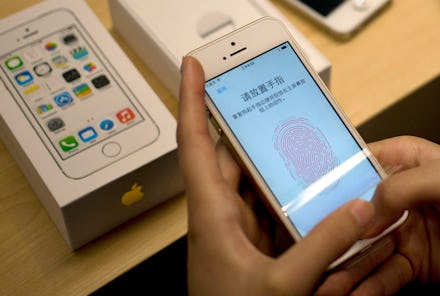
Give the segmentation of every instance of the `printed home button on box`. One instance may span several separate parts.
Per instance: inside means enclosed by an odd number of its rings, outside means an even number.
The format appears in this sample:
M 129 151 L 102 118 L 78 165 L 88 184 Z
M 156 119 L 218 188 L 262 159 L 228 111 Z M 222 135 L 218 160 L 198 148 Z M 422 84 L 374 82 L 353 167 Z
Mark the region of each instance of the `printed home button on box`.
M 113 142 L 109 142 L 103 146 L 102 151 L 103 154 L 109 157 L 114 157 L 120 154 L 121 150 L 121 147 L 119 143 Z

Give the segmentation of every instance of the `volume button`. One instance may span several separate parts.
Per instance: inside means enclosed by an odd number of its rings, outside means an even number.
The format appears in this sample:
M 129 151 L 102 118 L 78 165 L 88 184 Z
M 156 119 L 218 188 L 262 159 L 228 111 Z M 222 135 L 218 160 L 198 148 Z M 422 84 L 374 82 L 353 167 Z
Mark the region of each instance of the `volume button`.
M 215 119 L 212 116 L 211 121 L 216 130 L 220 137 L 221 136 L 223 135 L 223 131 L 222 130 Z
M 206 109 L 206 110 L 208 118 L 209 119 L 211 120 L 212 116 L 211 112 L 209 110 L 207 106 Z
M 207 108 L 208 117 L 211 122 L 213 125 L 218 134 L 221 136 L 223 135 L 223 132 L 218 123 L 212 115 L 212 114 Z

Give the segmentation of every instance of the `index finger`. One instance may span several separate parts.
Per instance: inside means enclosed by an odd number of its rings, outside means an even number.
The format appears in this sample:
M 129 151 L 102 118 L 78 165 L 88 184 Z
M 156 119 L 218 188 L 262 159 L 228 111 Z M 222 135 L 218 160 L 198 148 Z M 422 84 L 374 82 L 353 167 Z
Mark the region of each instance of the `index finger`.
M 400 170 L 415 167 L 429 162 L 435 159 L 440 159 L 440 146 L 427 140 L 421 138 L 410 136 L 400 136 L 371 143 L 368 146 L 377 159 L 386 170 L 398 167 Z

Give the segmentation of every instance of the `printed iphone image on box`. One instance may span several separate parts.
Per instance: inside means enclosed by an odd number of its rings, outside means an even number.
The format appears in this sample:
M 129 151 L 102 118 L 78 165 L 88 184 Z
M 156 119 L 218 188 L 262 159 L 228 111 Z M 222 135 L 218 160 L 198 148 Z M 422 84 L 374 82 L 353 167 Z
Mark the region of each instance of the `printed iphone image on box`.
M 140 149 L 153 143 L 159 136 L 158 126 L 137 100 L 112 65 L 112 61 L 107 59 L 87 32 L 87 27 L 83 26 L 73 12 L 67 9 L 56 9 L 7 31 L 0 32 L 0 74 L 2 79 L 32 127 L 66 176 L 75 179 L 83 178 Z

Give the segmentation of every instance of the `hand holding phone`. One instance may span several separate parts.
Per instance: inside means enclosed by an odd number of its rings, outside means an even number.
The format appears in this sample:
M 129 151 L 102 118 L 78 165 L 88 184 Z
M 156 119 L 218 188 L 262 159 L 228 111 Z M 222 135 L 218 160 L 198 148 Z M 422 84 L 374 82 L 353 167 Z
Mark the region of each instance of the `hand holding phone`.
M 206 77 L 206 104 L 211 120 L 242 166 L 262 196 L 267 206 L 287 228 L 293 239 L 301 240 L 325 217 L 342 205 L 355 198 L 370 200 L 377 185 L 386 175 L 359 135 L 343 113 L 330 93 L 283 25 L 273 18 L 264 18 L 191 52 L 202 64 Z M 377 240 L 402 223 L 407 215 L 403 215 L 395 224 L 375 238 L 359 241 L 345 254 L 331 264 L 332 268 L 354 255 L 369 247 Z
M 272 226 L 273 221 L 260 203 L 255 192 L 246 179 L 242 177 L 241 170 L 225 145 L 220 142 L 216 145 L 212 140 L 207 121 L 203 90 L 204 86 L 203 71 L 199 63 L 192 57 L 185 57 L 183 61 L 177 136 L 179 147 L 179 159 L 184 177 L 188 203 L 188 286 L 190 294 L 209 295 L 213 294 L 230 295 L 251 294 L 260 295 L 311 295 L 321 278 L 326 272 L 329 263 L 333 261 L 358 239 L 373 215 L 373 208 L 371 204 L 361 200 L 352 201 L 337 210 L 316 226 L 306 239 L 299 241 L 281 254 L 274 253 L 273 237 L 276 231 Z M 382 261 L 370 258 L 356 263 L 351 285 L 355 284 Z M 344 284 L 340 289 L 351 289 L 350 285 Z M 347 293 L 341 290 L 340 294 Z

